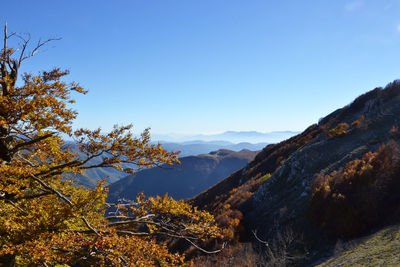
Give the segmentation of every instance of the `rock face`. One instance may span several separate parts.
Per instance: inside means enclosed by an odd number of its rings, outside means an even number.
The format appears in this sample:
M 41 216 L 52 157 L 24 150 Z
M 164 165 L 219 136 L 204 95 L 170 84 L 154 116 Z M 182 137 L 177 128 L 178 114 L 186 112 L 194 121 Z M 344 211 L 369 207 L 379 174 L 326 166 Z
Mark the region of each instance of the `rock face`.
M 319 258 L 327 252 L 337 237 L 327 235 L 318 229 L 309 219 L 308 210 L 312 197 L 310 188 L 317 176 L 322 173 L 330 173 L 344 166 L 352 160 L 362 158 L 364 154 L 370 151 L 375 152 L 381 145 L 390 141 L 399 143 L 399 138 L 393 135 L 393 129 L 400 125 L 400 83 L 396 81 L 383 88 L 377 88 L 357 98 L 353 103 L 332 113 L 299 135 L 275 145 L 267 146 L 256 158 L 240 171 L 235 173 L 206 192 L 191 200 L 193 204 L 212 210 L 217 195 L 225 193 L 232 189 L 271 172 L 271 177 L 254 190 L 252 197 L 247 200 L 245 205 L 234 207 L 243 212 L 242 224 L 246 228 L 247 239 L 255 242 L 251 232 L 256 229 L 258 238 L 265 240 L 272 240 L 279 234 L 289 229 L 302 234 L 305 245 L 312 252 L 307 258 L 308 263 Z M 225 199 L 218 198 L 220 202 Z
M 319 122 L 318 127 L 327 126 L 332 129 L 339 123 L 346 123 L 350 125 L 346 134 L 330 137 L 321 132 L 305 145 L 294 152 L 271 177 L 255 192 L 251 201 L 252 207 L 247 217 L 248 227 L 256 229 L 265 238 L 272 236 L 277 232 L 287 227 L 299 227 L 306 232 L 314 232 L 306 216 L 306 212 L 311 199 L 310 187 L 319 173 L 329 173 L 344 166 L 350 161 L 363 156 L 366 152 L 375 151 L 383 144 L 392 139 L 390 132 L 393 126 L 398 125 L 400 117 L 400 86 L 396 82 L 389 85 L 384 90 L 376 89 L 358 98 L 350 105 L 333 113 Z M 353 126 L 358 118 L 362 118 L 361 125 Z

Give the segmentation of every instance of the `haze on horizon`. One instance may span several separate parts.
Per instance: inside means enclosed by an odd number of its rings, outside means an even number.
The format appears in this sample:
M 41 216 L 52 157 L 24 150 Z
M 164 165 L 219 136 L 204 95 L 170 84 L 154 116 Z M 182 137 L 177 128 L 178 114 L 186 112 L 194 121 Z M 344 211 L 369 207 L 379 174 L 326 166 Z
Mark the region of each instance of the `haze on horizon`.
M 37 72 L 57 66 L 71 70 L 70 79 L 78 82 L 90 91 L 87 96 L 76 96 L 77 103 L 74 107 L 80 114 L 74 126 L 81 127 L 110 129 L 116 121 L 120 124 L 133 123 L 138 132 L 150 126 L 155 134 L 174 133 L 178 134 L 191 133 L 208 134 L 229 131 L 300 131 L 336 109 L 350 103 L 355 97 L 378 86 L 383 86 L 400 77 L 400 16 L 400 1 L 345 0 L 331 1 L 238 1 L 207 0 L 201 1 L 117 1 L 71 1 L 65 2 L 44 0 L 30 1 L 6 1 L 2 6 L 0 24 L 8 23 L 10 31 L 29 32 L 34 40 L 56 36 L 63 38 L 27 62 L 21 71 Z

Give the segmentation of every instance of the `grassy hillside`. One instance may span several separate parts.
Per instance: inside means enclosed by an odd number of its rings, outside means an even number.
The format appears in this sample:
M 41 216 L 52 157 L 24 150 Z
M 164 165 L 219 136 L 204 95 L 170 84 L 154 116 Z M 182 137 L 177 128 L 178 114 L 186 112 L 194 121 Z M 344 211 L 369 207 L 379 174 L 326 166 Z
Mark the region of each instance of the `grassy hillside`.
M 366 237 L 346 242 L 344 241 L 338 242 L 334 250 L 335 254 L 332 258 L 323 262 L 318 265 L 319 267 L 354 266 L 400 266 L 400 225 L 395 225 L 393 226 L 387 227 L 377 232 Z

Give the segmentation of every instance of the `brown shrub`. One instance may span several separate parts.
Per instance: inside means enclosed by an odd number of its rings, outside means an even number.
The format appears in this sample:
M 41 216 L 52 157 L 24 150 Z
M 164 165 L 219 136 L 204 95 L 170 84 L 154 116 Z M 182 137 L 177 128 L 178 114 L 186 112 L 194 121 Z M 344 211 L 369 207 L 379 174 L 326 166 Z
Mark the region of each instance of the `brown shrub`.
M 193 267 L 201 267 L 222 266 L 229 267 L 233 266 L 242 267 L 247 267 L 262 266 L 262 263 L 266 260 L 255 251 L 250 243 L 240 243 L 235 245 L 231 245 L 227 247 L 221 252 L 217 254 L 211 255 L 201 256 L 194 258 L 193 263 Z
M 400 187 L 400 169 L 399 150 L 398 146 L 394 141 L 382 146 L 374 153 L 368 151 L 362 158 L 351 161 L 345 167 L 326 175 L 321 173 L 316 178 L 311 188 L 312 198 L 309 210 L 309 214 L 312 220 L 321 228 L 333 234 L 346 237 L 354 237 L 359 236 L 397 212 L 400 201 L 400 197 L 399 193 Z
M 361 116 L 356 119 L 356 120 L 352 122 L 352 126 L 357 128 L 361 128 L 365 123 L 365 119 L 364 115 L 361 115 Z
M 224 196 L 225 201 L 219 202 L 213 211 L 215 215 L 215 219 L 218 224 L 223 230 L 224 240 L 227 241 L 237 241 L 241 232 L 240 225 L 243 215 L 240 209 L 243 204 L 252 197 L 253 193 L 258 187 L 260 182 L 259 179 L 253 179 L 248 181 L 242 185 L 238 187 L 233 189 L 226 195 L 230 196 L 226 198 Z
M 400 138 L 400 134 L 399 127 L 397 125 L 393 125 L 390 131 L 390 136 L 395 139 Z
M 248 234 L 245 230 L 242 221 L 243 214 L 249 209 L 248 201 L 263 182 L 262 177 L 269 173 L 273 173 L 281 167 L 282 162 L 298 149 L 318 136 L 321 132 L 318 125 L 312 125 L 301 134 L 295 136 L 278 144 L 271 144 L 264 148 L 256 157 L 256 158 L 243 169 L 233 174 L 229 177 L 213 187 L 190 200 L 191 205 L 207 210 L 215 216 L 215 219 L 219 226 L 223 228 L 224 240 L 231 244 L 238 244 L 239 239 L 242 242 L 249 239 Z M 209 250 L 218 249 L 220 247 L 214 247 L 214 249 L 211 244 L 206 246 Z M 195 256 L 199 254 L 189 255 L 186 253 L 187 257 Z

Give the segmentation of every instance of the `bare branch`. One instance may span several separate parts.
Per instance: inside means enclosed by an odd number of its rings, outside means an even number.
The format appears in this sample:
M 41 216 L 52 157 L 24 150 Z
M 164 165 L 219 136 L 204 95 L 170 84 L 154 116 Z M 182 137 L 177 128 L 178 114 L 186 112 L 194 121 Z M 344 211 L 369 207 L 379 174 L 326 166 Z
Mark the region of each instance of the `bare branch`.
M 14 198 L 15 201 L 18 201 L 24 199 L 31 199 L 38 198 L 44 196 L 49 195 L 52 193 L 50 192 L 46 191 L 41 193 L 36 194 L 32 194 L 24 196 L 18 197 L 19 198 Z
M 122 219 L 137 220 L 137 221 L 142 220 L 148 219 L 155 216 L 155 214 L 148 214 L 142 217 L 137 218 L 125 216 L 111 216 L 105 217 L 105 219 L 110 220 L 118 219 Z
M 18 155 L 19 158 L 27 163 L 32 167 L 37 167 L 39 166 L 33 163 L 27 159 L 23 157 L 20 155 Z
M 212 251 L 208 251 L 202 248 L 189 239 L 185 238 L 183 238 L 196 248 L 201 251 L 207 254 L 213 254 L 221 252 L 225 247 L 226 246 L 226 242 L 224 242 L 221 248 L 221 249 L 216 250 Z
M 6 200 L 6 204 L 7 203 L 11 205 L 15 208 L 22 212 L 24 215 L 28 215 L 28 212 L 23 209 L 17 205 L 12 201 L 10 200 Z
M 121 230 L 117 230 L 116 232 L 120 234 L 125 234 L 137 236 L 147 236 L 151 235 L 150 233 L 142 232 L 136 232 Z
M 7 38 L 8 40 L 7 33 L 7 22 L 5 23 L 4 32 L 4 39 L 3 43 L 4 47 L 3 50 L 4 48 L 4 54 L 6 54 L 7 48 Z
M 92 227 L 84 216 L 81 217 L 81 218 L 89 229 L 94 232 L 97 236 L 101 236 L 97 230 Z
M 252 232 L 257 241 L 258 241 L 263 244 L 267 246 L 268 247 L 269 247 L 269 243 L 265 241 L 264 241 L 257 236 L 257 230 L 252 230 Z
M 18 60 L 18 67 L 22 62 L 23 58 L 25 54 L 25 52 L 30 40 L 30 36 L 28 33 L 28 39 L 26 39 L 19 35 L 16 35 L 22 40 L 22 44 L 19 45 L 22 47 L 22 48 L 19 59 Z
M 32 57 L 37 53 L 38 53 L 40 48 L 52 41 L 57 41 L 63 39 L 61 38 L 50 38 L 42 42 L 40 38 L 35 48 L 27 55 L 22 55 L 22 57 L 20 57 L 19 63 L 20 63 L 25 60 Z M 29 40 L 28 41 L 29 43 Z
M 33 175 L 31 175 L 31 177 L 42 185 L 42 186 L 56 194 L 57 196 L 66 202 L 72 207 L 74 207 L 73 203 L 64 195 L 60 192 L 47 185 L 45 182 Z M 81 218 L 87 227 L 98 236 L 100 236 L 99 232 L 90 225 L 86 218 L 82 215 L 82 217 Z
M 153 221 L 134 220 L 129 220 L 125 221 L 122 221 L 112 222 L 106 225 L 109 226 L 119 225 L 134 224 L 150 224 L 154 225 L 161 226 L 161 224 Z
M 60 192 L 49 186 L 43 181 L 35 176 L 36 175 L 31 174 L 30 177 L 34 179 L 34 180 L 38 182 L 44 187 L 48 190 L 49 190 L 54 193 L 61 199 L 65 201 L 66 203 L 72 207 L 74 207 L 73 203 L 64 195 Z
M 5 40 L 4 44 L 5 46 L 4 45 L 5 51 L 7 47 L 6 46 L 8 38 L 9 40 L 12 36 L 16 35 L 16 32 L 14 32 L 10 34 L 8 34 L 7 29 L 7 25 L 8 25 L 6 21 L 4 29 L 4 42 Z

